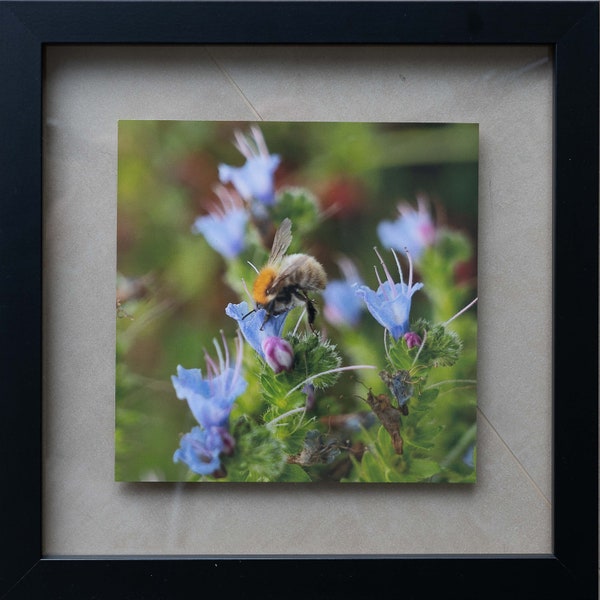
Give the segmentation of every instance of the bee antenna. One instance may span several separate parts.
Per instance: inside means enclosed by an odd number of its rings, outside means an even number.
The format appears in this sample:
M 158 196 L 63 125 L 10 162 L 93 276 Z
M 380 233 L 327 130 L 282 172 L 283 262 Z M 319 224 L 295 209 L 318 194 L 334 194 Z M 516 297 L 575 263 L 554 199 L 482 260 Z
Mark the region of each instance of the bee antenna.
M 252 310 L 245 314 L 242 318 L 242 320 L 243 320 L 250 315 L 255 312 L 256 312 L 256 309 L 252 309 Z

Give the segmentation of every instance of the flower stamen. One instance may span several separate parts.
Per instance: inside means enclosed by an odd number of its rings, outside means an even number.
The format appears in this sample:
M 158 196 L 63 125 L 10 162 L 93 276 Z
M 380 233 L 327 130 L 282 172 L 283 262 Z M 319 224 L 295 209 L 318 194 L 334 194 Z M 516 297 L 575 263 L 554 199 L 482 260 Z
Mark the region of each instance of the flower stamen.
M 459 316 L 465 312 L 478 301 L 478 297 L 477 297 L 473 300 L 467 305 L 453 316 L 442 324 L 444 327 L 454 320 Z
M 392 299 L 396 297 L 395 291 L 396 291 L 394 282 L 392 277 L 390 273 L 377 248 L 374 246 L 374 251 L 379 259 L 389 284 L 392 291 Z M 402 274 L 401 277 L 402 279 Z M 381 281 L 380 284 L 381 286 Z
M 216 350 L 219 361 L 219 371 L 222 372 L 225 370 L 226 366 L 221 348 L 216 339 L 217 338 L 213 338 L 213 344 Z
M 414 367 L 425 344 L 427 337 L 427 330 L 425 330 L 423 336 L 422 341 L 417 352 L 413 361 L 412 366 Z

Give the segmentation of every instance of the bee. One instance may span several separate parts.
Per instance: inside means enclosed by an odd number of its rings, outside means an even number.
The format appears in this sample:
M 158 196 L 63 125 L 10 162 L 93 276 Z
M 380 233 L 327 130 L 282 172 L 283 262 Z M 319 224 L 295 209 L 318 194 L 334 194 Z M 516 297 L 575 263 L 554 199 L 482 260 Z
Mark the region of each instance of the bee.
M 266 265 L 259 271 L 253 286 L 252 295 L 257 307 L 265 309 L 266 313 L 261 329 L 272 316 L 281 314 L 295 307 L 304 303 L 307 311 L 309 325 L 314 332 L 313 325 L 317 312 L 312 300 L 308 297 L 307 292 L 322 291 L 326 287 L 327 277 L 323 267 L 315 258 L 306 254 L 295 254 L 285 255 L 292 241 L 291 220 L 286 217 L 275 234 L 270 254 Z

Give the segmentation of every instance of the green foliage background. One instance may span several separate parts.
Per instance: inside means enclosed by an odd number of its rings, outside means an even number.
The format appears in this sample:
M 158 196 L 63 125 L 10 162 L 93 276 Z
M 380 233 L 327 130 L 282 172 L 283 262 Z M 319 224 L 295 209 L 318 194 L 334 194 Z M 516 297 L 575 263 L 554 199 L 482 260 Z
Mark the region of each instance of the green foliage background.
M 217 164 L 243 165 L 243 158 L 232 143 L 235 128 L 246 130 L 247 123 L 216 122 L 121 121 L 119 127 L 118 214 L 118 284 L 116 370 L 116 444 L 115 479 L 121 481 L 157 480 L 180 481 L 190 477 L 185 465 L 171 461 L 181 435 L 196 425 L 186 403 L 176 398 L 170 379 L 178 366 L 204 368 L 204 348 L 211 352 L 213 340 L 222 328 L 228 341 L 235 336 L 236 323 L 224 314 L 226 304 L 242 300 L 225 279 L 224 259 L 189 229 L 196 217 L 206 212 L 216 198 L 212 188 L 218 181 Z M 381 248 L 375 228 L 382 219 L 394 219 L 398 201 L 414 201 L 422 193 L 431 201 L 437 222 L 457 233 L 446 240 L 448 260 L 440 261 L 440 254 L 428 253 L 422 258 L 422 270 L 437 281 L 428 283 L 417 268 L 415 280 L 425 282 L 425 289 L 414 294 L 411 321 L 423 318 L 435 323 L 446 320 L 476 296 L 476 246 L 478 167 L 478 129 L 470 124 L 259 123 L 270 151 L 281 156 L 282 162 L 276 173 L 277 188 L 300 185 L 316 196 L 323 217 L 318 227 L 295 242 L 322 262 L 330 279 L 342 278 L 337 262 L 341 255 L 354 260 L 365 283 L 376 288 L 374 246 Z M 424 456 L 412 452 L 414 478 L 401 476 L 409 457 L 390 456 L 389 434 L 375 424 L 354 437 L 372 449 L 360 460 L 345 453 L 334 467 L 319 465 L 310 470 L 310 478 L 358 481 L 473 481 L 475 471 L 461 460 L 475 438 L 476 395 L 474 386 L 443 385 L 442 381 L 476 379 L 476 306 L 450 325 L 463 341 L 463 353 L 456 365 L 433 370 L 427 384 L 440 383 L 436 398 L 426 398 L 442 431 Z M 344 364 L 386 365 L 382 327 L 365 311 L 357 329 L 335 328 L 319 313 L 316 324 L 338 348 Z M 329 416 L 369 410 L 362 398 L 370 386 L 375 394 L 387 392 L 375 370 L 342 375 L 336 385 L 316 400 L 315 422 L 324 423 Z M 232 422 L 246 411 L 260 410 L 260 380 L 255 380 L 233 411 Z M 434 464 L 446 468 L 441 476 Z M 395 274 L 390 253 L 389 267 Z M 288 465 L 290 473 L 300 468 Z M 328 434 L 331 425 L 321 427 Z

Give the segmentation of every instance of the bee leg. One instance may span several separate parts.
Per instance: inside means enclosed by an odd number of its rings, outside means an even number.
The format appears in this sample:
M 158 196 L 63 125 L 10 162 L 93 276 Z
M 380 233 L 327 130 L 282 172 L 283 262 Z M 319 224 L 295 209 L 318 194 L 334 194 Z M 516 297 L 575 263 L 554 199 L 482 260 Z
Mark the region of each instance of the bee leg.
M 314 327 L 314 323 L 317 313 L 317 311 L 312 300 L 303 292 L 295 292 L 296 297 L 303 301 L 306 306 L 308 319 L 308 323 L 310 327 L 312 332 L 316 334 L 317 332 Z
M 264 326 L 268 321 L 270 317 L 270 314 L 268 313 L 266 313 L 260 328 L 260 331 L 263 331 L 264 327 Z
M 261 332 L 263 329 L 265 324 L 266 324 L 273 314 L 276 314 L 273 309 L 273 302 L 271 302 L 263 306 L 264 310 L 265 308 L 265 316 L 261 325 L 260 330 Z
M 254 309 L 245 314 L 242 318 L 242 320 L 249 316 L 251 314 L 257 311 L 255 310 L 257 309 Z
M 308 323 L 313 333 L 317 333 L 313 325 L 316 317 L 317 312 L 312 301 L 306 297 L 306 304 L 308 316 Z

